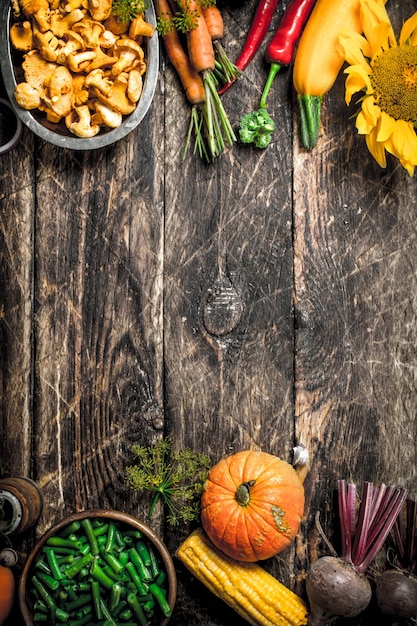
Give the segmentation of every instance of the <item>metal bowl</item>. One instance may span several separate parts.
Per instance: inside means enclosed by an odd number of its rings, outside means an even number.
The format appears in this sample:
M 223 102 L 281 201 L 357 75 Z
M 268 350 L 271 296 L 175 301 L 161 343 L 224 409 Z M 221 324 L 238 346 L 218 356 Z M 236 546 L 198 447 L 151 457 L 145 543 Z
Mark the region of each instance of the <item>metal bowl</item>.
M 151 544 L 161 560 L 161 567 L 166 571 L 167 598 L 172 614 L 176 600 L 177 586 L 177 581 L 175 567 L 169 552 L 159 535 L 150 527 L 142 521 L 128 514 L 119 511 L 98 509 L 79 512 L 69 516 L 53 526 L 42 536 L 31 551 L 25 564 L 19 581 L 18 594 L 19 607 L 26 626 L 36 626 L 34 619 L 34 608 L 29 588 L 36 561 L 44 545 L 50 537 L 57 535 L 73 522 L 85 519 L 101 518 L 102 520 L 113 521 L 122 526 L 130 527 L 141 532 L 144 538 Z M 166 626 L 170 618 L 162 617 L 156 626 Z
M 4 84 L 13 109 L 20 120 L 39 137 L 57 146 L 75 150 L 92 150 L 104 147 L 114 143 L 127 135 L 139 125 L 148 111 L 153 99 L 158 78 L 159 64 L 159 47 L 158 34 L 156 30 L 153 36 L 147 40 L 145 51 L 147 66 L 141 97 L 135 110 L 130 115 L 126 116 L 120 127 L 106 131 L 101 130 L 99 134 L 91 138 L 84 138 L 76 137 L 68 131 L 63 123 L 56 125 L 49 123 L 40 112 L 27 111 L 18 106 L 14 98 L 14 90 L 18 81 L 17 77 L 22 70 L 17 66 L 11 46 L 9 33 L 12 16 L 9 0 L 2 0 L 0 4 L 0 66 Z M 156 17 L 152 2 L 145 14 L 146 21 L 156 26 Z

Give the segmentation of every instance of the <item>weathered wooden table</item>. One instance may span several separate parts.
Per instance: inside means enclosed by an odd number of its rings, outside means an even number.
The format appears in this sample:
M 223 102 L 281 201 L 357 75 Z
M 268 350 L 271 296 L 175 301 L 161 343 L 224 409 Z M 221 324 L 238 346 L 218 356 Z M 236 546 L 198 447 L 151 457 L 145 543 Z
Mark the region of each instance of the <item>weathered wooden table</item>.
M 316 511 L 330 540 L 337 533 L 334 499 L 337 478 L 361 483 L 366 480 L 406 486 L 416 498 L 417 304 L 416 182 L 390 157 L 385 171 L 376 164 L 357 135 L 344 100 L 343 75 L 324 102 L 321 137 L 310 153 L 299 148 L 297 110 L 289 70 L 278 76 L 268 105 L 277 125 L 272 145 L 264 152 L 237 144 L 209 166 L 190 154 L 183 163 L 181 155 L 189 113 L 173 69 L 161 59 L 160 77 L 152 107 L 141 126 L 114 146 L 90 153 L 64 150 L 41 141 L 26 129 L 19 147 L 0 159 L 0 329 L 1 399 L 0 476 L 31 476 L 43 488 L 45 509 L 34 531 L 14 541 L 22 564 L 33 543 L 54 521 L 83 508 L 112 507 L 144 517 L 150 502 L 126 487 L 125 474 L 133 443 L 149 444 L 163 436 L 172 436 L 177 448 L 187 446 L 206 453 L 214 462 L 232 452 L 247 448 L 262 449 L 291 461 L 293 445 L 301 441 L 311 454 L 311 467 L 305 483 L 307 499 L 304 522 L 295 545 L 264 566 L 303 595 L 304 575 L 309 563 L 328 551 L 313 525 Z M 237 616 L 196 582 L 178 563 L 179 594 L 172 626 L 244 624 Z M 260 52 L 247 70 L 250 81 L 241 80 L 223 98 L 234 126 L 242 114 L 256 108 L 267 70 Z M 253 15 L 255 0 L 243 5 L 222 4 L 226 28 L 224 43 L 231 57 L 236 59 Z M 190 529 L 165 527 L 162 514 L 151 521 L 173 552 Z M 387 6 L 396 29 L 416 9 L 412 0 L 390 0 Z M 373 607 L 353 624 L 375 623 Z M 286 2 L 282 2 L 270 31 L 277 24 Z

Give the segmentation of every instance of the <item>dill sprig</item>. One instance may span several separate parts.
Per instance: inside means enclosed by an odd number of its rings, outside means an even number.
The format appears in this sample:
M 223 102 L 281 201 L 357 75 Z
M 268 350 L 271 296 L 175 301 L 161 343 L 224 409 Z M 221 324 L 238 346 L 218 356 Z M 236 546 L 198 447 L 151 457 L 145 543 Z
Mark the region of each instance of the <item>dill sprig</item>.
M 135 444 L 132 448 L 136 463 L 127 467 L 127 476 L 128 482 L 133 489 L 140 491 L 148 491 L 155 494 L 151 504 L 148 516 L 151 517 L 160 498 L 162 499 L 167 509 L 166 522 L 173 526 L 177 526 L 181 522 L 193 521 L 199 517 L 200 507 L 199 501 L 210 466 L 210 460 L 205 454 L 196 452 L 188 448 L 177 451 L 172 451 L 172 438 L 163 438 L 152 446 L 147 447 Z
M 144 13 L 149 6 L 150 5 L 149 0 L 113 0 L 112 8 L 112 12 L 119 22 L 128 22 L 134 19 L 139 15 Z

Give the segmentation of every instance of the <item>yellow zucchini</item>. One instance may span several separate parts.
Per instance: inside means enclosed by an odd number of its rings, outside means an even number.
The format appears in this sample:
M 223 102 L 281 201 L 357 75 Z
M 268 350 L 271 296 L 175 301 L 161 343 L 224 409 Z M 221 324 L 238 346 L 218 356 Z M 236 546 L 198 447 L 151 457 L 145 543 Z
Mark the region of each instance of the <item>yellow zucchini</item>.
M 332 87 L 342 67 L 344 60 L 340 50 L 338 35 L 344 28 L 362 34 L 362 26 L 360 16 L 360 0 L 317 0 L 314 6 L 299 42 L 294 62 L 293 75 L 293 82 L 297 95 L 300 108 L 301 128 L 301 138 L 304 148 L 311 149 L 315 145 L 319 134 L 321 106 L 323 97 Z M 379 0 L 383 5 L 387 0 Z
M 178 548 L 176 555 L 197 579 L 208 587 L 207 588 L 230 606 L 241 616 L 254 626 L 301 626 L 307 624 L 307 609 L 300 597 L 255 563 L 239 562 L 228 557 L 215 548 L 208 538 L 203 529 L 196 529 Z

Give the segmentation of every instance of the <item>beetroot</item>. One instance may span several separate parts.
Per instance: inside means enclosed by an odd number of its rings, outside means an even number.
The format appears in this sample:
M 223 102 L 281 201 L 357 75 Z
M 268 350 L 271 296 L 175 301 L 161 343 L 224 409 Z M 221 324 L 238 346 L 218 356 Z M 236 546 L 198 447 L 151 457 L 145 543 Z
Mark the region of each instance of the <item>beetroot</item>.
M 326 624 L 336 617 L 344 617 L 348 618 L 357 616 L 367 607 L 371 599 L 372 593 L 370 583 L 364 575 L 357 573 L 355 569 L 343 559 L 331 556 L 325 556 L 317 560 L 311 567 L 306 580 L 306 590 L 308 595 L 310 606 L 309 626 L 318 626 L 322 624 Z
M 322 556 L 311 567 L 306 580 L 306 590 L 310 607 L 309 626 L 324 626 L 337 617 L 350 618 L 359 615 L 368 605 L 372 596 L 371 586 L 364 573 L 376 556 L 389 534 L 407 496 L 406 490 L 381 485 L 379 488 L 368 482 L 364 486 L 357 521 L 356 517 L 356 486 L 340 479 L 338 483 L 338 497 L 341 540 L 341 556 Z
M 391 569 L 386 571 L 379 577 L 376 587 L 376 597 L 379 608 L 384 615 L 390 616 L 401 619 L 410 619 L 417 616 L 417 578 L 403 571 Z
M 382 614 L 389 616 L 395 619 L 410 619 L 417 616 L 417 502 L 407 498 L 404 509 L 396 519 L 388 539 L 389 546 L 387 552 L 393 569 L 386 570 L 379 578 L 376 585 L 376 599 Z

